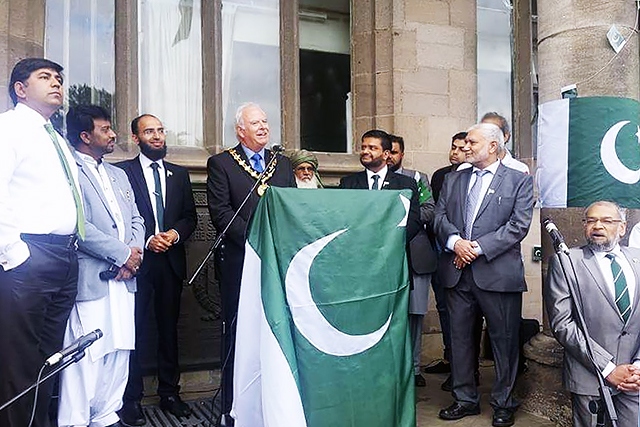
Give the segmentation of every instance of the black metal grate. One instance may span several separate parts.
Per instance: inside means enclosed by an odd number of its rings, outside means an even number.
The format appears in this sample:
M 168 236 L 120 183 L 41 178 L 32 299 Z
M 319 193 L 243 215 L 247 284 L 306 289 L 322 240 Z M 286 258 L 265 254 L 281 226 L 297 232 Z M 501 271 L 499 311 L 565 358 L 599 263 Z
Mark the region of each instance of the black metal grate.
M 142 409 L 147 419 L 147 423 L 144 427 L 214 427 L 219 413 L 218 407 L 212 408 L 212 399 L 206 399 L 186 402 L 192 410 L 192 414 L 187 418 L 177 418 L 168 412 L 162 411 L 158 405 L 146 406 Z

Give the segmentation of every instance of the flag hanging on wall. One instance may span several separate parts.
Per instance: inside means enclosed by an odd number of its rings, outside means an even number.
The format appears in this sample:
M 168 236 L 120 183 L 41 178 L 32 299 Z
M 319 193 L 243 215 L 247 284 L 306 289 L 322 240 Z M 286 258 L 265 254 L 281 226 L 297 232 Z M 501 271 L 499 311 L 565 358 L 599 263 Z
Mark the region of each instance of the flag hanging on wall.
M 409 282 L 405 245 L 405 229 L 409 191 L 323 190 L 281 189 L 273 187 L 262 197 L 252 221 L 247 242 L 238 313 L 234 383 L 234 399 L 232 413 L 237 427 L 285 426 L 292 427 L 331 427 L 345 425 L 415 427 L 415 408 L 411 348 L 407 327 Z
M 587 97 L 552 101 L 539 106 L 538 135 L 538 162 L 537 179 L 542 207 L 556 208 L 567 207 L 585 207 L 596 200 L 611 200 L 629 208 L 640 208 L 640 104 L 634 99 L 610 97 Z

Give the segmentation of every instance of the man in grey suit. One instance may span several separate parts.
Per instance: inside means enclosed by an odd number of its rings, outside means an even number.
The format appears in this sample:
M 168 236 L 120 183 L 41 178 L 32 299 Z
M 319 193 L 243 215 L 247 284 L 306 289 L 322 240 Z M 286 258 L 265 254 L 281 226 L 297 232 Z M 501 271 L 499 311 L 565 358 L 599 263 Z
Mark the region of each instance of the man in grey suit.
M 77 299 L 69 318 L 65 335 L 65 345 L 98 328 L 105 334 L 86 350 L 87 354 L 81 361 L 66 368 L 62 373 L 58 422 L 59 427 L 84 425 L 101 426 L 121 426 L 117 412 L 120 408 L 128 376 L 129 354 L 135 345 L 134 310 L 135 275 L 141 263 L 145 229 L 143 221 L 136 206 L 132 188 L 124 171 L 103 161 L 103 155 L 113 151 L 116 135 L 111 126 L 109 114 L 100 106 L 80 106 L 70 109 L 66 119 L 68 137 L 76 150 L 79 178 L 86 220 L 86 239 L 79 241 L 79 274 Z
M 403 137 L 395 135 L 390 135 L 392 147 L 387 163 L 390 170 L 408 177 L 414 180 L 418 188 L 420 208 L 420 232 L 410 241 L 409 262 L 412 274 L 412 281 L 413 287 L 410 293 L 409 314 L 409 327 L 413 348 L 414 382 L 417 387 L 426 387 L 426 382 L 420 373 L 423 321 L 428 309 L 428 300 L 431 275 L 435 272 L 437 265 L 437 254 L 426 231 L 433 226 L 433 222 L 435 205 L 428 178 L 425 174 L 415 170 L 407 169 L 402 166 L 405 147 Z
M 506 167 L 498 159 L 498 153 L 504 142 L 503 134 L 495 124 L 477 124 L 470 129 L 465 140 L 465 159 L 474 167 L 449 173 L 445 179 L 435 213 L 434 227 L 438 240 L 445 250 L 439 260 L 438 273 L 447 295 L 447 305 L 451 318 L 452 379 L 454 403 L 439 412 L 439 418 L 453 420 L 480 413 L 478 390 L 474 378 L 475 362 L 474 331 L 479 312 L 485 316 L 494 356 L 496 377 L 491 394 L 491 405 L 494 410 L 492 424 L 496 427 L 513 426 L 515 410 L 519 407 L 512 394 L 518 366 L 519 352 L 518 336 L 522 302 L 522 292 L 526 290 L 523 262 L 520 253 L 520 243 L 530 228 L 533 205 L 533 182 L 530 176 Z
M 566 272 L 575 290 L 576 305 L 572 302 L 571 294 L 557 255 L 552 258 L 549 266 L 547 285 L 543 289 L 544 299 L 553 334 L 565 349 L 563 372 L 564 386 L 572 395 L 573 423 L 575 427 L 596 426 L 596 415 L 589 412 L 589 403 L 599 399 L 599 386 L 595 372 L 594 363 L 611 389 L 619 426 L 638 426 L 638 392 L 640 386 L 640 312 L 637 308 L 640 301 L 638 286 L 640 282 L 640 249 L 620 247 L 618 243 L 626 231 L 626 211 L 612 202 L 599 201 L 590 205 L 585 211 L 583 222 L 587 246 L 570 249 L 569 256 L 575 270 L 575 279 L 571 271 Z M 585 344 L 585 336 L 575 313 L 578 309 L 582 312 L 591 341 L 593 362 L 588 354 Z

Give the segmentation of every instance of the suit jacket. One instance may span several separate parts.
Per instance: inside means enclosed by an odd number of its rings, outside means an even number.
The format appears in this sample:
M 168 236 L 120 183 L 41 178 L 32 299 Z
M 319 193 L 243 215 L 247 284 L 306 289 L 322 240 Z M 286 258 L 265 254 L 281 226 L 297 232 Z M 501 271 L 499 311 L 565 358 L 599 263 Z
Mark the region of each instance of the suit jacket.
M 520 243 L 527 233 L 531 224 L 533 205 L 533 182 L 531 177 L 500 164 L 482 201 L 473 225 L 471 240 L 477 241 L 484 252 L 470 264 L 476 285 L 486 291 L 509 292 L 520 292 L 526 289 Z M 472 168 L 447 173 L 436 209 L 434 227 L 439 243 L 445 248 L 449 236 L 456 234 L 463 236 L 467 194 Z M 456 254 L 445 249 L 439 260 L 438 273 L 444 287 L 449 288 L 456 286 L 463 271 L 457 269 L 453 263 Z
M 86 301 L 99 299 L 108 295 L 108 281 L 100 280 L 99 273 L 107 270 L 113 265 L 120 267 L 126 262 L 130 253 L 128 248 L 135 247 L 143 248 L 145 229 L 143 219 L 140 215 L 136 205 L 133 191 L 125 173 L 120 169 L 105 162 L 103 163 L 106 171 L 111 180 L 111 184 L 122 215 L 125 228 L 125 237 L 124 242 L 120 241 L 114 215 L 109 206 L 101 184 L 88 168 L 93 167 L 84 163 L 80 158 L 76 157 L 79 170 L 79 182 L 83 200 L 86 223 L 86 234 L 85 239 L 78 242 L 78 255 L 79 265 L 77 301 Z M 136 292 L 136 282 L 135 277 L 124 282 L 130 292 Z
M 165 253 L 173 270 L 177 276 L 183 279 L 186 277 L 186 257 L 184 244 L 194 231 L 197 223 L 197 216 L 189 174 L 187 169 L 175 164 L 163 161 L 166 177 L 166 181 L 164 217 L 164 230 L 175 229 L 179 235 L 179 241 L 175 244 Z M 145 242 L 155 234 L 156 223 L 152 205 L 144 175 L 138 156 L 132 159 L 115 164 L 124 170 L 129 178 L 135 195 L 136 203 L 145 223 L 146 229 Z M 144 274 L 151 268 L 150 263 L 143 261 L 139 274 Z
M 410 242 L 410 265 L 414 274 L 429 274 L 435 272 L 437 267 L 437 254 L 428 235 L 428 230 L 432 228 L 435 210 L 435 204 L 432 194 L 429 198 L 420 204 L 420 230 Z M 423 186 L 431 192 L 431 189 L 428 178 L 425 174 L 414 170 L 401 168 L 396 172 L 415 180 L 417 174 Z
M 572 248 L 569 255 L 575 269 L 576 277 L 569 270 L 568 275 L 573 284 L 573 288 L 578 290 L 578 303 L 584 315 L 586 325 L 591 338 L 591 345 L 595 362 L 601 373 L 609 362 L 616 365 L 632 363 L 640 358 L 640 258 L 640 249 L 621 247 L 622 252 L 635 272 L 636 290 L 629 319 L 625 325 L 619 314 L 614 299 L 599 268 L 597 258 L 587 246 L 580 248 Z M 585 395 L 598 395 L 598 383 L 591 363 L 587 355 L 584 335 L 577 325 L 576 309 L 571 301 L 568 285 L 563 274 L 557 254 L 551 258 L 546 285 L 542 290 L 551 328 L 555 337 L 565 349 L 563 373 L 563 383 L 570 392 Z
M 392 172 L 388 170 L 387 174 L 382 181 L 382 189 L 394 190 L 411 189 L 412 193 L 410 204 L 410 209 L 407 222 L 406 236 L 408 243 L 415 237 L 420 230 L 420 214 L 418 198 L 418 191 L 416 183 L 414 180 L 403 175 Z M 338 188 L 349 189 L 369 189 L 366 170 L 359 172 L 341 178 Z
M 207 165 L 208 176 L 207 183 L 208 206 L 212 222 L 218 233 L 224 230 L 248 193 L 256 181 L 250 174 L 241 167 L 227 150 L 209 158 Z M 232 244 L 243 253 L 247 230 L 250 219 L 261 197 L 254 191 L 227 232 L 225 238 L 225 244 Z M 277 154 L 277 162 L 274 174 L 269 180 L 267 184 L 279 187 L 296 187 L 295 179 L 292 166 L 288 158 Z M 241 145 L 240 143 L 234 149 L 247 165 L 251 165 Z M 265 150 L 265 166 L 270 162 L 273 154 L 270 150 Z

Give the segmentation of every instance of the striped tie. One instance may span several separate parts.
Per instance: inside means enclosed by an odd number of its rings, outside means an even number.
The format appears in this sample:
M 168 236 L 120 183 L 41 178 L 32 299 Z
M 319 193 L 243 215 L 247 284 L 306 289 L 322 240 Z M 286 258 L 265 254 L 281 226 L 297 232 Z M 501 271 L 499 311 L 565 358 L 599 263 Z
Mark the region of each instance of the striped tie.
M 468 194 L 466 204 L 466 212 L 464 228 L 465 233 L 465 238 L 470 241 L 472 234 L 472 230 L 475 210 L 477 205 L 479 201 L 482 184 L 482 176 L 489 172 L 485 170 L 478 170 L 474 172 L 476 175 L 476 179 L 471 189 Z
M 621 267 L 615 259 L 615 254 L 609 253 L 605 256 L 611 260 L 611 268 L 614 280 L 615 290 L 615 302 L 621 317 L 625 323 L 627 322 L 630 314 L 630 308 L 631 310 L 629 292 L 627 282 Z
M 375 174 L 372 176 L 373 182 L 371 189 L 374 190 L 378 190 L 379 188 L 378 179 L 379 181 L 380 176 L 376 174 Z

